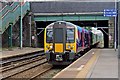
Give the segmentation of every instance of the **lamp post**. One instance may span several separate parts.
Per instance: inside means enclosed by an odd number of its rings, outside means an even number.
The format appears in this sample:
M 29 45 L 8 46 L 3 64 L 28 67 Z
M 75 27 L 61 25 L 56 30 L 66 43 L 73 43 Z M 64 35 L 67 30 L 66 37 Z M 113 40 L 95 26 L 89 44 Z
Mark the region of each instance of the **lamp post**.
M 114 48 L 116 52 L 117 42 L 116 44 L 117 38 L 116 33 L 118 32 L 116 30 L 117 24 L 116 24 L 117 22 L 116 18 L 117 20 L 117 14 L 116 12 L 115 21 L 114 25 L 115 24 L 114 30 L 115 28 L 114 32 L 115 30 L 114 37 L 115 35 L 114 39 L 115 37 L 114 42 Z M 117 12 L 117 0 L 115 0 L 115 11 Z
M 120 59 L 120 0 L 119 0 L 118 5 L 118 56 Z
M 23 46 L 22 37 L 22 0 L 20 2 L 20 7 L 21 5 L 20 9 L 21 7 L 20 12 L 21 15 L 20 20 L 20 48 L 21 50 Z

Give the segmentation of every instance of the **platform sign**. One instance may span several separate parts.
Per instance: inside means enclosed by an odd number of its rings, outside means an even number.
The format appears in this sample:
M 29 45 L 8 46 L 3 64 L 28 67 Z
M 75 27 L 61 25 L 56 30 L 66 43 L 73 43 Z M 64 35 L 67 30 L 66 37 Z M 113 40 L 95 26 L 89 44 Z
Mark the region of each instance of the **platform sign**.
M 117 16 L 117 12 L 116 9 L 104 9 L 104 16 L 109 17 L 116 17 Z

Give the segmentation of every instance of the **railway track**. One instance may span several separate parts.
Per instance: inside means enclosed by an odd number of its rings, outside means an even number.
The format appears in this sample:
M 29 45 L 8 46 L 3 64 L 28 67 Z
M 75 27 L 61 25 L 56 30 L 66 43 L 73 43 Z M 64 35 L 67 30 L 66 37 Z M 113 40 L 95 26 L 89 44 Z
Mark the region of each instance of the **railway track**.
M 38 56 L 30 59 L 24 60 L 17 62 L 16 60 L 16 63 L 10 65 L 4 66 L 0 68 L 0 74 L 2 74 L 2 78 L 0 79 L 4 79 L 15 75 L 30 69 L 43 64 L 47 63 L 47 61 L 45 57 L 45 54 L 42 54 Z
M 19 78 L 17 79 L 21 78 L 25 79 L 23 78 L 31 79 L 31 80 L 36 78 L 38 76 L 42 74 L 47 72 L 48 71 L 52 69 L 52 65 L 51 65 L 47 63 L 43 63 L 43 64 L 38 65 L 31 68 L 18 73 L 7 78 L 5 79 L 14 79 Z
M 53 72 L 52 76 L 54 74 L 55 76 L 54 72 L 56 72 L 56 73 L 60 71 L 61 70 L 63 69 L 58 70 L 58 71 L 55 69 L 53 69 L 53 66 L 47 63 L 47 61 L 45 57 L 45 54 L 43 54 L 41 55 L 36 57 L 30 58 L 32 59 L 23 60 L 19 62 L 15 62 L 17 63 L 9 66 L 4 66 L 1 68 L 0 69 L 0 73 L 2 73 L 2 79 L 8 79 L 13 78 L 11 79 L 16 78 L 27 78 L 31 80 L 38 78 L 42 78 L 40 76 L 44 74 L 47 74 L 48 75 Z
M 29 64 L 39 60 L 45 59 L 45 55 L 41 56 L 40 56 L 30 59 L 26 60 L 16 63 L 6 66 L 0 68 L 0 72 L 4 72 L 15 68 Z
M 52 79 L 53 75 L 54 76 L 59 72 L 66 67 L 67 67 L 67 65 L 65 66 L 54 66 L 51 68 L 41 73 L 37 74 L 29 79 L 32 79 L 30 80 L 39 79 L 44 79 L 44 78 L 48 79 Z M 86 49 L 83 53 L 89 52 L 88 51 L 90 50 Z M 83 55 L 84 55 L 85 54 L 83 54 Z M 82 55 L 81 54 L 81 56 L 82 56 Z
M 49 70 L 41 74 L 36 76 L 36 77 L 33 78 L 33 80 L 38 79 L 45 79 L 52 80 L 52 77 L 56 75 L 58 73 L 63 69 L 67 67 L 67 65 L 65 66 L 54 66 Z
M 38 56 L 44 55 L 43 51 L 36 51 L 38 52 L 34 52 L 29 54 L 30 53 L 27 54 L 15 56 L 7 58 L 3 58 L 0 62 L 0 66 L 3 67 L 4 66 L 8 66 L 15 63 L 20 61 L 29 59 L 34 58 Z
M 51 70 L 53 66 L 48 65 L 50 66 L 37 74 L 31 77 L 30 76 L 30 80 L 33 80 L 38 77 L 38 76 L 43 74 L 46 73 Z

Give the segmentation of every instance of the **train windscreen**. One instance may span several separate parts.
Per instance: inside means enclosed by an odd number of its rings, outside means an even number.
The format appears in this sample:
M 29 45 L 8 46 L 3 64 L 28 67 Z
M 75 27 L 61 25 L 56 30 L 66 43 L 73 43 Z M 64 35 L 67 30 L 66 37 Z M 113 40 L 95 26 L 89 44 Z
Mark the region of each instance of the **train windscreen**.
M 64 33 L 63 35 L 63 28 L 55 28 L 55 34 L 54 32 L 55 39 L 55 43 L 63 43 L 64 39 L 63 38 Z
M 66 35 L 66 42 L 69 43 L 73 43 L 75 38 L 74 39 L 75 35 L 74 37 L 75 33 L 74 35 L 75 31 L 74 28 L 67 28 Z

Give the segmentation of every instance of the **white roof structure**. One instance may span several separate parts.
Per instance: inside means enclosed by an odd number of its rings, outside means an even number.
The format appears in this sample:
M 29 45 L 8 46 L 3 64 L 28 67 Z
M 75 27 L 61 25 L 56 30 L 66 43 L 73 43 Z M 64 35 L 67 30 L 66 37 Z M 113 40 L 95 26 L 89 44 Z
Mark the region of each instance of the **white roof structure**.
M 92 32 L 95 34 L 102 34 L 102 31 L 98 30 L 97 29 L 97 28 L 92 27 Z

